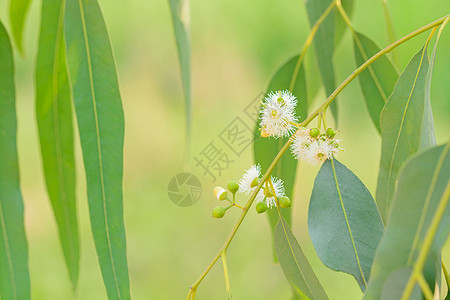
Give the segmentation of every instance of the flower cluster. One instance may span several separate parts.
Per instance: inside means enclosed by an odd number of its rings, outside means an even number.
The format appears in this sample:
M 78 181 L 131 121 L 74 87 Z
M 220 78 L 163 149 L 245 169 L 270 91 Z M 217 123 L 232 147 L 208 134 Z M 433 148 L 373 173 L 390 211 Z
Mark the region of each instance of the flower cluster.
M 286 90 L 286 91 L 271 92 L 264 100 L 260 111 L 260 118 L 261 136 L 266 137 L 271 136 L 276 138 L 290 135 L 294 130 L 294 125 L 297 120 L 295 113 L 295 109 L 297 102 L 296 97 Z
M 315 128 L 311 129 L 301 128 L 295 134 L 291 147 L 292 154 L 296 159 L 301 160 L 311 165 L 316 166 L 321 164 L 326 160 L 335 158 L 338 154 L 339 150 L 343 150 L 339 147 L 340 139 L 334 139 L 336 132 L 331 128 L 327 129 L 326 133 L 320 134 L 319 129 Z

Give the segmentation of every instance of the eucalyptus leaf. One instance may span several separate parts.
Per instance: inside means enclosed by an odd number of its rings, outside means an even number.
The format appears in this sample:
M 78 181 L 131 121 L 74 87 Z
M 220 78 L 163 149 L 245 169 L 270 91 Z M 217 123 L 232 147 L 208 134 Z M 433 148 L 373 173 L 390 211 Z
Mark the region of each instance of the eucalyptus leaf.
M 335 19 L 335 47 L 337 47 L 342 39 L 342 37 L 347 27 L 348 27 L 346 23 L 338 9 L 334 9 Z M 347 15 L 348 15 L 350 19 L 353 13 L 354 3 L 354 1 L 353 0 L 341 0 L 341 3 L 343 8 Z
M 58 228 L 63 251 L 70 278 L 74 287 L 76 286 L 79 272 L 80 249 L 77 219 L 75 186 L 76 178 L 74 156 L 74 147 L 71 94 L 68 79 L 65 58 L 65 52 L 63 35 L 64 7 L 63 1 L 57 0 L 42 0 L 41 26 L 35 76 L 36 84 L 36 115 L 46 184 Z
M 186 133 L 187 145 L 186 154 L 189 150 L 191 123 L 191 112 L 192 108 L 191 93 L 191 47 L 190 43 L 189 4 L 189 0 L 169 0 L 175 36 L 178 52 L 181 74 L 183 91 L 184 93 L 186 112 Z
M 126 250 L 126 241 L 123 217 L 123 156 L 124 134 L 124 118 L 122 106 L 114 60 L 108 35 L 100 8 L 95 0 L 66 1 L 65 26 L 65 35 L 67 59 L 76 112 L 85 168 L 91 225 L 103 278 L 109 299 L 130 299 L 130 292 Z
M 24 26 L 26 19 L 31 0 L 10 0 L 10 18 L 12 30 L 12 34 L 19 51 L 23 53 L 23 34 Z
M 332 64 L 333 53 L 335 46 L 335 15 L 331 12 L 324 20 L 315 34 L 314 41 L 316 56 L 325 91 L 326 96 L 329 96 L 335 89 L 335 75 L 333 63 Z M 326 10 L 333 1 L 334 0 L 306 0 L 306 8 L 310 25 L 313 26 Z M 337 101 L 333 101 L 330 106 L 331 110 L 337 124 L 338 118 Z
M 17 149 L 17 126 L 14 77 L 14 60 L 9 37 L 2 23 L 0 22 L 0 135 L 0 231 L 0 293 L 1 299 L 15 299 L 25 300 L 30 299 L 30 283 L 28 267 L 28 249 L 24 225 L 24 206 L 21 193 Z
M 376 252 L 369 283 L 364 299 L 379 299 L 384 285 L 389 275 L 396 270 L 408 266 L 413 266 L 421 249 L 426 234 L 441 200 L 450 180 L 450 144 L 443 146 L 434 147 L 413 157 L 406 164 L 400 171 L 397 185 L 388 225 Z M 440 273 L 440 250 L 450 231 L 450 205 L 447 205 L 441 222 L 425 265 L 424 275 L 431 288 L 434 289 L 437 269 Z
M 387 100 L 391 94 L 398 79 L 398 74 L 391 62 L 386 56 L 382 56 L 373 63 L 358 76 L 361 88 L 369 114 L 377 130 L 381 133 L 380 122 L 380 114 Z M 360 66 L 371 57 L 380 51 L 380 48 L 369 38 L 362 34 L 355 32 L 353 39 L 356 64 Z
M 383 286 L 380 300 L 397 300 L 401 299 L 403 291 L 412 272 L 412 267 L 404 267 L 393 272 L 389 275 Z M 409 300 L 423 300 L 421 290 L 418 284 L 415 284 L 412 294 Z
M 267 89 L 267 93 L 273 91 L 289 89 L 292 80 L 293 84 L 293 90 L 291 91 L 297 98 L 296 114 L 299 118 L 299 122 L 307 118 L 307 103 L 306 82 L 303 63 L 297 68 L 299 72 L 295 72 L 298 61 L 299 55 L 296 55 L 281 66 L 272 78 Z M 260 164 L 264 173 L 268 168 L 270 163 L 281 149 L 283 145 L 287 142 L 288 138 L 281 138 L 277 139 L 271 138 L 262 138 L 260 135 L 260 128 L 259 124 L 260 120 L 258 119 L 255 127 L 254 154 L 255 162 Z M 283 179 L 286 195 L 293 199 L 294 186 L 297 164 L 297 160 L 291 155 L 283 155 L 271 174 L 277 177 Z M 271 227 L 274 230 L 278 220 L 278 212 L 274 209 L 269 209 L 268 214 Z M 283 208 L 281 213 L 289 225 L 291 217 L 291 208 Z
M 398 172 L 406 160 L 419 151 L 420 145 L 425 99 L 425 86 L 428 68 L 428 56 L 426 52 L 427 47 L 425 46 L 413 57 L 399 78 L 391 95 L 383 108 L 380 121 L 382 136 L 382 145 L 380 165 L 376 195 L 376 200 L 384 223 L 388 224 L 388 214 L 393 195 Z
M 354 276 L 363 292 L 369 280 L 372 263 L 379 242 L 384 231 L 384 227 L 373 197 L 357 176 L 342 164 L 335 159 L 325 161 L 317 175 L 311 197 L 308 216 L 308 225 L 311 238 L 317 253 L 322 262 L 331 269 L 344 272 Z
M 280 265 L 285 275 L 300 299 L 309 299 L 313 300 L 328 299 L 328 298 L 322 286 L 318 280 L 289 226 L 283 218 L 280 218 L 274 232 L 274 242 L 277 255 L 279 259 Z

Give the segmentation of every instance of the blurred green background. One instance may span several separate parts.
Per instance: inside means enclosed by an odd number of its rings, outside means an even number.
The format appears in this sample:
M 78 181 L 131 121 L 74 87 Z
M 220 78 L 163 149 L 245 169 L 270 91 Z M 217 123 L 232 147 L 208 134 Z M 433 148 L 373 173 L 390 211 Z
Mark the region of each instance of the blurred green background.
M 197 168 L 191 158 L 191 166 L 183 169 L 184 137 L 184 109 L 177 56 L 168 4 L 166 0 L 100 0 L 115 54 L 126 120 L 125 153 L 124 206 L 132 294 L 134 299 L 184 299 L 190 285 L 204 269 L 224 241 L 239 214 L 237 210 L 229 212 L 223 220 L 211 218 L 211 209 L 218 204 L 211 191 L 215 185 L 226 185 L 230 178 L 238 178 L 252 162 L 252 148 L 247 148 L 214 183 Z M 192 157 L 196 155 L 212 141 L 218 141 L 218 135 L 236 116 L 243 116 L 243 109 L 263 91 L 277 67 L 300 50 L 309 31 L 303 0 L 263 1 L 191 0 L 193 115 Z M 34 111 L 34 68 L 39 28 L 40 1 L 33 1 L 25 29 L 25 57 L 16 56 L 16 68 L 19 154 L 29 248 L 29 260 L 33 299 L 107 299 L 90 230 L 82 162 L 78 138 L 76 146 L 78 165 L 78 208 L 82 250 L 78 290 L 73 294 L 64 263 L 55 222 L 44 186 Z M 273 263 L 270 230 L 265 216 L 257 216 L 252 209 L 230 247 L 228 259 L 233 299 L 290 299 L 291 291 L 278 265 Z M 380 139 L 368 117 L 358 84 L 355 80 L 337 99 L 341 117 L 339 127 L 345 150 L 338 158 L 361 178 L 371 192 L 375 192 L 380 151 Z M 332 271 L 323 266 L 315 253 L 307 231 L 307 209 L 313 181 L 318 169 L 299 164 L 294 205 L 294 230 L 301 245 L 331 299 L 359 299 L 362 295 L 355 280 L 348 275 Z M 448 142 L 450 123 L 450 59 L 450 28 L 446 28 L 441 38 L 433 77 L 432 98 L 438 143 Z M 389 5 L 398 38 L 450 12 L 449 1 L 390 0 Z M 356 29 L 372 38 L 381 47 L 388 45 L 381 1 L 359 0 L 354 5 L 353 22 Z M 170 178 L 183 170 L 194 172 L 202 181 L 203 193 L 199 202 L 188 208 L 177 207 L 167 199 L 167 185 Z M 346 32 L 335 54 L 336 77 L 339 84 L 356 68 L 350 34 Z M 199 287 L 197 299 L 226 299 L 222 265 L 218 264 Z M 398 48 L 401 70 L 424 43 L 427 33 Z M 309 81 L 318 88 L 319 84 L 313 56 L 307 55 L 312 77 Z M 8 27 L 7 0 L 0 0 L 0 18 Z M 450 242 L 442 252 L 444 261 L 450 266 Z M 311 107 L 316 108 L 325 98 L 321 88 Z

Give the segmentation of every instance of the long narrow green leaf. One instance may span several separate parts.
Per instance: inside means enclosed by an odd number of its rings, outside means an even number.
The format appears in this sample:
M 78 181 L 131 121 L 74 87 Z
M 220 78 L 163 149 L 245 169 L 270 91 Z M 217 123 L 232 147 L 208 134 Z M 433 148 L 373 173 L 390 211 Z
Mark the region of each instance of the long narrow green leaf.
M 389 275 L 398 269 L 408 266 L 413 266 L 421 249 L 427 231 L 450 179 L 450 143 L 444 146 L 434 147 L 412 158 L 402 169 L 399 174 L 396 192 L 394 196 L 389 222 L 376 253 L 372 269 L 371 278 L 364 299 L 379 299 L 383 287 Z M 450 231 L 450 205 L 448 205 L 441 223 L 440 228 L 431 251 L 428 256 L 424 274 L 431 288 L 434 289 L 436 274 L 440 267 L 440 250 Z
M 36 113 L 44 171 L 48 192 L 58 227 L 63 251 L 70 278 L 74 287 L 77 283 L 79 268 L 80 251 L 76 209 L 74 153 L 71 96 L 66 67 L 63 33 L 65 1 L 57 0 L 43 0 L 42 5 L 41 27 L 35 77 L 36 83 Z
M 316 276 L 303 252 L 289 226 L 285 220 L 282 217 L 278 222 L 274 234 L 274 240 L 276 252 L 280 262 L 280 265 L 288 280 L 297 294 L 302 299 L 309 299 L 313 300 L 328 299 L 328 298 L 322 286 Z
M 437 51 L 437 48 L 441 34 L 443 30 L 446 25 L 448 20 L 446 20 L 441 26 L 438 32 L 432 54 L 426 80 L 425 91 L 424 117 L 423 121 L 423 125 L 421 133 L 421 137 L 420 148 L 423 149 L 436 145 L 436 142 L 433 116 L 431 102 L 431 90 L 432 74 L 434 69 L 434 65 Z
M 382 147 L 376 199 L 384 223 L 387 224 L 389 209 L 393 194 L 398 172 L 400 168 L 408 158 L 415 154 L 419 149 L 424 111 L 425 93 L 425 85 L 428 67 L 428 56 L 426 52 L 427 47 L 425 46 L 414 56 L 398 80 L 394 89 L 383 109 L 381 115 Z
M 397 300 L 401 299 L 403 289 L 405 288 L 408 279 L 412 271 L 412 267 L 403 267 L 391 273 L 385 282 L 383 286 L 380 300 Z M 418 284 L 416 284 L 413 289 L 412 295 L 408 300 L 421 300 L 423 299 L 420 288 Z
M 296 113 L 300 120 L 304 120 L 307 116 L 307 105 L 306 82 L 303 63 L 297 68 L 298 72 L 295 72 L 300 55 L 296 55 L 281 66 L 272 78 L 268 87 L 267 92 L 289 89 L 293 77 L 293 88 L 291 92 L 297 97 L 297 102 Z M 257 137 L 254 141 L 254 154 L 255 162 L 261 164 L 263 173 L 269 167 L 270 163 L 280 150 L 288 138 L 281 139 L 267 138 L 260 137 L 259 124 L 259 119 L 254 130 Z M 285 189 L 287 196 L 293 199 L 294 186 L 297 164 L 297 160 L 290 155 L 284 155 L 275 167 L 272 173 L 275 176 L 284 180 L 285 185 Z M 273 231 L 278 221 L 278 214 L 276 209 L 268 210 L 269 220 Z M 283 217 L 286 219 L 288 224 L 290 224 L 291 216 L 291 209 L 287 208 L 282 210 Z
M 333 13 L 330 13 L 321 24 L 314 38 L 314 42 L 317 60 L 320 72 L 324 86 L 326 95 L 330 95 L 335 90 L 335 76 L 333 62 L 332 64 L 333 53 L 335 46 L 335 17 Z M 306 0 L 306 7 L 310 24 L 312 27 L 326 10 L 333 0 Z M 333 101 L 330 106 L 333 115 L 336 121 L 338 121 L 337 101 Z
M 344 272 L 353 275 L 364 292 L 370 277 L 370 271 L 376 248 L 384 231 L 384 227 L 376 205 L 370 193 L 358 177 L 337 160 L 327 160 L 323 164 L 316 178 L 311 197 L 308 216 L 308 225 L 311 238 L 317 253 L 322 262 L 331 269 Z
M 191 100 L 191 64 L 190 27 L 189 20 L 190 16 L 189 11 L 189 0 L 169 0 L 177 47 L 181 72 L 182 83 L 185 101 L 186 121 L 186 148 L 185 150 L 186 156 L 185 160 L 188 159 L 188 154 L 190 150 L 191 122 L 191 109 L 192 105 Z
M 2 23 L 0 22 L 0 135 L 0 295 L 3 300 L 25 300 L 30 299 L 30 284 L 28 268 L 28 249 L 24 225 L 24 207 L 20 189 L 16 134 L 17 136 L 17 127 L 14 80 L 14 66 L 12 50 L 8 35 Z
M 86 175 L 88 198 L 92 230 L 102 273 L 109 299 L 130 299 L 130 293 L 126 251 L 126 242 L 123 218 L 123 155 L 124 133 L 124 117 L 113 55 L 107 31 L 100 8 L 95 0 L 71 0 L 66 2 L 65 25 L 65 35 L 67 58 L 77 117 Z
M 30 4 L 30 0 L 10 0 L 10 18 L 12 30 L 12 34 L 19 51 L 23 53 L 23 31 L 26 18 L 27 14 Z
M 385 103 L 391 94 L 398 79 L 398 74 L 394 67 L 388 58 L 383 56 L 378 59 L 358 76 L 361 88 L 369 114 L 377 130 L 381 133 L 380 122 L 380 115 Z M 380 49 L 374 42 L 364 35 L 356 32 L 353 38 L 354 42 L 354 48 L 356 64 L 360 66 L 372 56 L 380 51 Z

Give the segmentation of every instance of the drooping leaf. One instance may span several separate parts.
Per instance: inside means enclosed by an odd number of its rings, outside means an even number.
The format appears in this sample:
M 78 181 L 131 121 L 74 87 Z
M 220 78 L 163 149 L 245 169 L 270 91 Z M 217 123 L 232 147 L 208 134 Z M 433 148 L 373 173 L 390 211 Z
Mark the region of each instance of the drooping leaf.
M 24 207 L 20 189 L 18 160 L 17 153 L 17 126 L 15 96 L 13 55 L 8 35 L 2 23 L 0 22 L 0 133 L 0 295 L 2 299 L 26 300 L 30 298 L 30 284 L 28 266 L 28 249 L 24 225 Z
M 400 168 L 408 158 L 415 154 L 419 149 L 424 111 L 425 93 L 425 85 L 428 66 L 428 56 L 426 52 L 427 47 L 425 46 L 413 57 L 399 78 L 391 95 L 383 108 L 380 121 L 382 136 L 382 145 L 380 166 L 376 196 L 376 200 L 384 223 L 388 223 L 388 214 L 398 172 Z
M 382 56 L 366 69 L 358 76 L 359 78 L 360 85 L 369 114 L 377 130 L 381 133 L 380 122 L 380 115 L 385 103 L 391 94 L 398 79 L 398 75 L 394 67 L 388 58 L 384 56 Z M 380 51 L 380 49 L 374 42 L 364 35 L 356 32 L 353 38 L 356 64 L 360 66 L 371 57 Z
M 302 122 L 307 116 L 307 104 L 306 81 L 304 72 L 303 63 L 296 69 L 299 55 L 296 55 L 281 66 L 272 78 L 267 89 L 267 93 L 272 91 L 285 90 L 289 89 L 291 81 L 293 80 L 293 90 L 291 91 L 297 98 L 296 114 Z M 277 139 L 271 138 L 264 138 L 260 137 L 259 124 L 260 120 L 258 118 L 255 129 L 254 152 L 255 163 L 260 163 L 264 173 L 268 168 L 270 164 L 282 147 L 287 142 L 287 138 L 281 138 Z M 293 199 L 293 195 L 295 179 L 297 164 L 297 160 L 291 155 L 283 155 L 278 163 L 273 170 L 272 175 L 277 177 L 283 179 L 285 189 L 287 196 Z M 274 209 L 269 209 L 268 214 L 271 227 L 274 230 L 278 220 L 278 212 Z M 284 208 L 281 212 L 289 225 L 291 217 L 291 208 Z
M 40 144 L 47 189 L 59 230 L 59 234 L 66 263 L 73 286 L 76 286 L 79 270 L 79 239 L 77 223 L 75 187 L 75 175 L 71 94 L 67 74 L 63 34 L 64 10 L 64 1 L 56 0 L 43 0 L 42 5 L 41 27 L 35 77 L 36 83 L 36 115 L 39 132 Z
M 334 69 L 332 61 L 335 42 L 335 15 L 331 12 L 324 20 L 320 26 L 314 38 L 314 42 L 317 60 L 325 91 L 326 96 L 328 96 L 335 90 L 335 78 Z M 306 7 L 310 25 L 313 26 L 326 10 L 332 2 L 332 0 L 306 0 Z M 336 101 L 333 101 L 330 106 L 333 115 L 337 124 L 338 118 L 338 114 Z
M 189 0 L 169 0 L 175 36 L 178 52 L 184 96 L 185 100 L 186 122 L 186 153 L 189 153 L 191 122 L 191 70 L 190 61 L 191 57 L 190 34 L 190 25 Z
M 115 65 L 107 31 L 100 8 L 95 0 L 66 1 L 65 26 L 65 35 L 67 59 L 79 130 L 86 176 L 89 207 L 92 230 L 102 273 L 109 299 L 130 299 L 129 277 L 127 264 L 125 231 L 123 219 L 123 194 L 122 190 L 123 174 L 124 118 Z
M 318 280 L 289 226 L 285 220 L 282 217 L 278 222 L 274 234 L 274 242 L 277 255 L 282 269 L 285 275 L 300 299 L 309 299 L 313 300 L 328 299 L 328 298 L 322 286 Z
M 370 271 L 376 248 L 384 231 L 384 227 L 373 197 L 358 177 L 337 160 L 327 160 L 323 164 L 316 178 L 311 197 L 308 216 L 308 225 L 311 238 L 317 253 L 322 262 L 331 269 L 348 273 L 354 276 L 363 291 L 366 287 L 370 276 Z
M 335 47 L 337 47 L 342 39 L 342 37 L 347 27 L 347 25 L 338 9 L 334 9 L 335 19 Z M 353 11 L 354 5 L 354 1 L 352 0 L 341 0 L 341 3 L 343 8 L 347 15 L 351 18 Z
M 10 18 L 12 30 L 12 34 L 19 51 L 23 53 L 23 31 L 26 18 L 27 14 L 30 4 L 31 0 L 10 0 Z
M 381 240 L 375 256 L 369 283 L 364 299 L 379 299 L 383 285 L 390 274 L 397 269 L 408 266 L 413 266 L 421 249 L 426 234 L 450 179 L 450 143 L 444 146 L 434 147 L 421 153 L 409 160 L 399 173 L 397 186 L 386 231 Z M 440 250 L 450 231 L 450 205 L 448 205 L 432 247 L 432 251 L 428 255 L 424 271 L 424 275 L 431 288 L 434 289 L 434 282 L 437 271 L 440 267 Z

